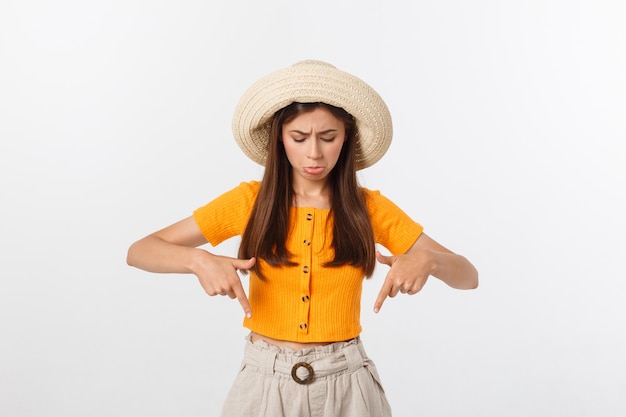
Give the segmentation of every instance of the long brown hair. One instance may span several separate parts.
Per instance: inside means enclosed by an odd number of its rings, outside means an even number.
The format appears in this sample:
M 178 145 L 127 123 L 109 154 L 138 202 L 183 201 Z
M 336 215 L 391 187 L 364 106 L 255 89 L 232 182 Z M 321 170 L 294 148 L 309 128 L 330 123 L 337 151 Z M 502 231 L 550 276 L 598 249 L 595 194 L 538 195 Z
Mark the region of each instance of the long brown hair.
M 330 204 L 333 222 L 333 238 L 330 246 L 334 249 L 334 259 L 324 266 L 334 267 L 348 264 L 363 269 L 365 277 L 371 276 L 375 266 L 375 246 L 373 233 L 365 201 L 365 194 L 359 186 L 356 174 L 355 159 L 358 133 L 354 118 L 343 109 L 323 103 L 292 103 L 276 113 L 272 121 L 268 146 L 268 153 L 264 175 L 250 218 L 243 234 L 238 256 L 243 259 L 255 257 L 262 259 L 272 266 L 297 265 L 291 259 L 292 254 L 285 248 L 289 230 L 289 212 L 294 194 L 292 186 L 292 168 L 287 158 L 282 139 L 282 125 L 291 121 L 301 113 L 310 112 L 319 107 L 326 108 L 345 125 L 346 138 L 336 165 L 330 173 L 328 179 L 331 192 Z M 258 261 L 253 268 L 259 277 L 264 278 Z

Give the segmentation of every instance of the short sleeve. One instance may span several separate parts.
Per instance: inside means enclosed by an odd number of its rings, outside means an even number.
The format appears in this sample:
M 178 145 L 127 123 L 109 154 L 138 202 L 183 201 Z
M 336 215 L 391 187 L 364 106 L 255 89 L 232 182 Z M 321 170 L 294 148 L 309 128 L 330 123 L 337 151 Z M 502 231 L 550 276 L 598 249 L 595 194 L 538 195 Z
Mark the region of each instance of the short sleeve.
M 401 209 L 378 191 L 374 191 L 365 189 L 366 199 L 366 203 L 370 217 L 376 243 L 383 245 L 387 249 L 394 254 L 401 254 L 408 251 L 423 231 L 423 226 L 416 222 Z
M 229 238 L 243 234 L 259 190 L 260 182 L 244 182 L 231 190 L 226 192 L 207 204 L 197 209 L 193 212 L 193 216 L 201 232 L 205 238 L 211 245 L 215 246 Z

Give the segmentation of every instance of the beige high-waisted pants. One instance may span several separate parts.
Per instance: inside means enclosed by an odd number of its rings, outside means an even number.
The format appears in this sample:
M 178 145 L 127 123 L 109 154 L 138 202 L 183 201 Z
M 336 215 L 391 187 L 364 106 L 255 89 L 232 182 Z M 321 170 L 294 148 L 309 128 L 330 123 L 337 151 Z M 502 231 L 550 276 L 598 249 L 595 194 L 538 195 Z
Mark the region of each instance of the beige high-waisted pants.
M 241 369 L 226 399 L 221 417 L 391 417 L 391 411 L 374 364 L 367 356 L 360 340 L 357 338 L 349 341 L 299 350 L 275 347 L 262 341 L 252 342 L 247 340 Z

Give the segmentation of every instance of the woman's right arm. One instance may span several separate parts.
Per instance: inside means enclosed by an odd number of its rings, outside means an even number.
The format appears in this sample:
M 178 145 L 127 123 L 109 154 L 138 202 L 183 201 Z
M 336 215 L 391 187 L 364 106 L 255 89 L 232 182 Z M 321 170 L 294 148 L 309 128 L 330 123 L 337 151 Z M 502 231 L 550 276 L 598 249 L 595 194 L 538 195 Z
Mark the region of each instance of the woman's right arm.
M 237 270 L 247 270 L 254 265 L 256 259 L 240 259 L 214 255 L 197 247 L 207 243 L 193 217 L 191 216 L 141 239 L 131 245 L 128 251 L 127 258 L 127 264 L 150 272 L 165 273 L 191 273 L 196 275 L 205 291 L 210 295 L 227 295 L 231 298 L 237 298 L 242 306 L 246 315 L 251 317 L 251 310 Z
M 207 243 L 195 221 L 191 216 L 141 239 L 131 245 L 128 251 L 127 264 L 150 272 L 165 273 L 194 273 L 194 265 L 198 262 L 198 258 L 205 256 L 200 252 L 207 252 L 196 247 Z

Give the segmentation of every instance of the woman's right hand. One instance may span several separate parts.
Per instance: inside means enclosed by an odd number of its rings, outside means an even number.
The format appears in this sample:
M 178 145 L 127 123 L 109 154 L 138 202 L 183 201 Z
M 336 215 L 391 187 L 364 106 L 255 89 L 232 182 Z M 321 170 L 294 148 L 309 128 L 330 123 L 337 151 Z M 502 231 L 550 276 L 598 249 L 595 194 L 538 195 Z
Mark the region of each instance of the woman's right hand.
M 249 270 L 256 262 L 255 258 L 247 259 L 239 259 L 215 255 L 197 247 L 207 243 L 192 216 L 180 221 L 141 239 L 131 245 L 128 252 L 127 260 L 128 264 L 147 271 L 159 273 L 192 273 L 196 275 L 207 294 L 211 296 L 220 295 L 227 295 L 232 298 L 237 298 L 247 317 L 251 317 L 251 309 L 237 270 Z
M 249 270 L 256 262 L 256 258 L 244 259 L 240 259 L 216 255 L 203 250 L 199 250 L 197 259 L 191 267 L 192 272 L 197 276 L 202 287 L 209 296 L 226 295 L 233 299 L 237 298 L 243 309 L 246 317 L 250 318 L 252 314 L 251 308 L 239 275 L 237 270 Z

